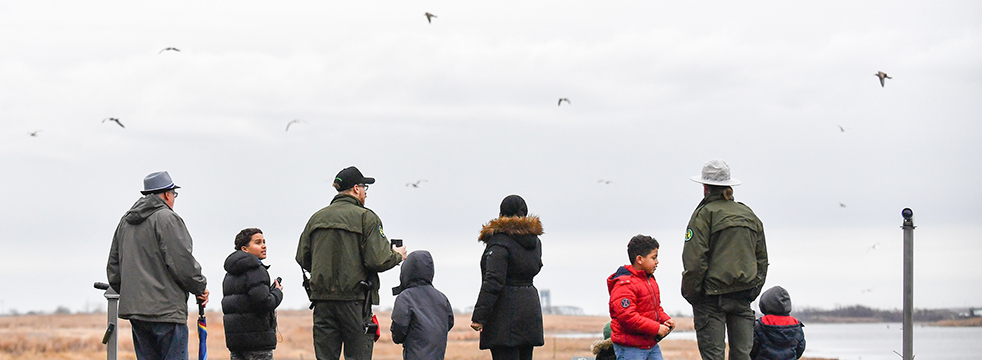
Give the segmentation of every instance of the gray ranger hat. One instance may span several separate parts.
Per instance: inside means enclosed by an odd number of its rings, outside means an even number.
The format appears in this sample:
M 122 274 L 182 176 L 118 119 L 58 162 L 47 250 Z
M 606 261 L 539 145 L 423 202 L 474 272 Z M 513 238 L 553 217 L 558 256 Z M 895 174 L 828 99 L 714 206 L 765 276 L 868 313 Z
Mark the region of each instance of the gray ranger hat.
M 166 171 L 161 171 L 159 172 L 155 172 L 148 175 L 144 178 L 144 190 L 140 192 L 144 195 L 160 192 L 163 190 L 170 190 L 180 188 L 179 186 L 175 185 L 168 172 Z
M 718 186 L 733 186 L 740 185 L 741 181 L 731 177 L 730 169 L 727 163 L 720 159 L 715 159 L 707 162 L 704 166 L 700 175 L 692 176 L 691 180 L 702 184 Z

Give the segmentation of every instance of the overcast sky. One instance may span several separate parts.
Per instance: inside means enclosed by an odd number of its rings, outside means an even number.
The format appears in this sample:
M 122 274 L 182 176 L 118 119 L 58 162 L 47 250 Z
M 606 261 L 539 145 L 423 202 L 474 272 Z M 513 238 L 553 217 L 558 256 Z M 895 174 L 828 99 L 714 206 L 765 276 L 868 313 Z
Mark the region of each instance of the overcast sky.
M 751 206 L 764 223 L 771 264 L 767 284 L 785 286 L 798 308 L 860 304 L 880 308 L 902 308 L 902 208 L 911 207 L 915 214 L 915 306 L 921 308 L 982 306 L 982 191 L 976 183 L 982 178 L 982 5 L 975 1 L 678 2 L 674 1 L 395 1 L 351 2 L 175 1 L 165 3 L 42 1 L 0 3 L 0 228 L 5 259 L 0 264 L 0 313 L 105 307 L 103 296 L 90 284 L 105 280 L 105 263 L 119 217 L 139 198 L 144 175 L 166 169 L 182 188 L 174 209 L 186 222 L 218 310 L 225 257 L 233 251 L 233 236 L 245 226 L 264 229 L 271 275 L 285 278 L 284 308 L 303 308 L 307 305 L 294 255 L 306 219 L 335 195 L 329 181 L 342 168 L 353 164 L 377 180 L 365 204 L 379 214 L 390 238 L 403 238 L 409 250 L 429 249 L 436 264 L 435 284 L 459 310 L 473 306 L 480 284 L 478 233 L 507 194 L 521 194 L 543 223 L 543 268 L 534 283 L 552 292 L 552 305 L 579 306 L 591 314 L 606 314 L 606 277 L 628 262 L 625 243 L 636 233 L 652 235 L 661 242 L 658 278 L 666 311 L 692 313 L 679 291 L 683 237 L 689 216 L 702 197 L 701 186 L 689 180 L 708 159 L 724 158 L 744 185 L 735 187 L 735 198 Z M 393 304 L 388 289 L 398 283 L 398 268 L 382 274 L 382 308 Z M 876 71 L 892 76 L 881 88 Z M 117 117 L 126 128 L 102 120 Z M 427 24 L 425 11 L 438 16 Z M 419 188 L 405 186 L 423 178 Z

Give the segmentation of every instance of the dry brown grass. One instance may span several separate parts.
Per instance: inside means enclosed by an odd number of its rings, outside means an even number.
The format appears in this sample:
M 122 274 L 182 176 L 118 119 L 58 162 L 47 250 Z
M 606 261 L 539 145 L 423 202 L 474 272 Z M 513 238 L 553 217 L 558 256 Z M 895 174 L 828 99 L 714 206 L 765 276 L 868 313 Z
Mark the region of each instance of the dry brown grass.
M 0 360 L 62 359 L 66 360 L 101 359 L 106 357 L 105 346 L 100 343 L 106 322 L 106 314 L 79 314 L 75 315 L 47 315 L 8 317 L 0 317 Z M 545 345 L 535 349 L 534 359 L 569 359 L 573 356 L 590 356 L 590 345 L 599 338 L 562 338 L 554 335 L 577 333 L 599 334 L 608 317 L 598 316 L 574 316 L 544 315 Z M 312 312 L 304 310 L 278 311 L 280 341 L 274 354 L 279 360 L 311 360 L 315 358 L 312 343 Z M 490 351 L 478 350 L 478 333 L 470 329 L 469 313 L 455 317 L 455 326 L 448 335 L 449 340 L 446 358 L 455 360 L 490 359 Z M 229 359 L 229 354 L 224 345 L 224 330 L 220 313 L 211 312 L 207 314 L 208 326 L 209 360 Z M 391 342 L 389 312 L 377 313 L 381 326 L 382 336 L 375 346 L 373 358 L 380 360 L 401 359 L 402 346 Z M 666 359 L 697 360 L 699 356 L 695 341 L 668 338 L 660 344 Z M 119 359 L 135 360 L 129 323 L 123 319 L 119 324 Z M 188 322 L 190 337 L 190 359 L 197 359 L 196 317 L 192 317 Z M 692 330 L 692 318 L 677 318 L 677 330 Z
M 975 327 L 982 326 L 982 317 L 977 317 L 973 318 L 962 319 L 948 320 L 944 320 L 928 324 L 934 326 L 940 326 L 963 327 L 973 326 Z

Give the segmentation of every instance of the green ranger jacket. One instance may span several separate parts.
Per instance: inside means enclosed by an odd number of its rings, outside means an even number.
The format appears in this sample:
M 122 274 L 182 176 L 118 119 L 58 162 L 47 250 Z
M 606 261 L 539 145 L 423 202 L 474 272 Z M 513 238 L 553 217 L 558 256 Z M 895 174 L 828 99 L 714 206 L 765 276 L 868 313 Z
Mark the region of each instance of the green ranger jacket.
M 719 194 L 713 194 L 705 197 L 694 211 L 690 219 L 686 232 L 682 258 L 684 268 L 681 287 L 682 295 L 691 303 L 697 303 L 707 295 L 718 295 L 750 290 L 750 297 L 755 298 L 765 281 L 768 263 L 765 239 L 762 223 L 748 206 L 732 200 L 726 200 Z
M 330 205 L 314 213 L 309 220 L 300 237 L 296 258 L 301 267 L 311 273 L 310 285 L 311 289 L 310 300 L 364 300 L 366 291 L 358 285 L 360 281 L 370 281 L 372 285 L 371 294 L 373 304 L 379 304 L 379 280 L 378 273 L 392 268 L 402 262 L 402 256 L 392 249 L 383 231 L 381 221 L 377 215 L 354 197 L 346 194 L 338 194 L 333 199 Z

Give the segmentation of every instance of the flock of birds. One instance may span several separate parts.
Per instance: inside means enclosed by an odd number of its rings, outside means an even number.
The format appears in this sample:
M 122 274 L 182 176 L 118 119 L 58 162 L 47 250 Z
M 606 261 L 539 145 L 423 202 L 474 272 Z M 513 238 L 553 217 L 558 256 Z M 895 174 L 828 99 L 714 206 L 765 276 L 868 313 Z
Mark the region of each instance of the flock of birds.
M 879 71 L 874 74 L 879 80 L 881 87 L 885 87 L 885 79 L 893 79 L 882 71 Z M 102 123 L 108 121 L 116 123 L 120 127 L 125 129 L 125 127 L 118 118 L 112 117 L 102 119 Z M 294 119 L 286 123 L 285 132 L 289 131 L 292 125 L 301 123 L 304 121 L 300 119 Z M 413 182 L 406 183 L 405 187 L 419 188 L 421 183 L 428 181 L 424 179 Z M 166 47 L 158 52 L 158 55 L 169 51 L 180 52 L 180 49 L 173 47 Z M 425 12 L 425 16 L 429 24 L 432 24 L 432 19 L 437 18 L 437 16 L 429 12 Z M 570 99 L 563 97 L 558 99 L 557 106 L 561 106 L 564 101 L 569 105 L 571 105 Z M 599 184 L 609 185 L 614 181 L 605 179 L 601 179 L 596 182 Z M 32 137 L 37 137 L 42 130 L 41 129 L 27 133 Z M 837 125 L 841 132 L 845 132 L 845 129 L 842 125 Z M 840 203 L 840 207 L 846 208 L 846 204 Z

